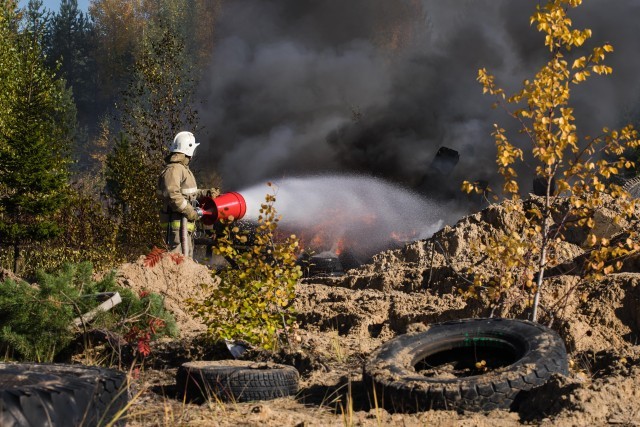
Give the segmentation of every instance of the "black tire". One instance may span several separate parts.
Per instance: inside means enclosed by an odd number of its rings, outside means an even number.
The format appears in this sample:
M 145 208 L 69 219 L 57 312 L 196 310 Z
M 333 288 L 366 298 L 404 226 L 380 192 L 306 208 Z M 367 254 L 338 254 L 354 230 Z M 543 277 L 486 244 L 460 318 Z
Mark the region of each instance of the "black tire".
M 102 368 L 77 365 L 47 364 L 16 364 L 0 363 L 0 426 L 95 426 L 107 424 L 117 418 L 116 425 L 124 425 L 124 410 L 128 402 L 128 393 L 126 389 L 126 377 L 124 373 Z
M 372 398 L 377 399 L 377 404 L 398 412 L 411 412 L 435 409 L 450 409 L 474 411 L 489 411 L 495 409 L 511 409 L 519 393 L 544 384 L 553 373 L 568 375 L 567 353 L 563 341 L 555 332 L 541 325 L 529 321 L 491 318 L 493 319 L 468 319 L 431 325 L 428 330 L 420 333 L 402 335 L 384 344 L 371 355 L 364 367 L 364 382 Z M 449 373 L 445 379 L 431 368 L 435 367 L 455 366 L 458 370 L 456 375 Z
M 638 177 L 632 178 L 625 182 L 623 188 L 630 193 L 631 197 L 636 198 L 636 199 L 640 198 L 640 176 Z
M 248 361 L 228 360 L 220 361 L 198 361 L 185 363 L 178 369 L 176 381 L 179 397 L 192 401 L 200 401 L 207 399 L 219 400 L 225 402 L 242 402 L 262 400 L 269 400 L 281 397 L 294 395 L 298 392 L 299 372 L 292 366 L 270 363 L 260 363 Z

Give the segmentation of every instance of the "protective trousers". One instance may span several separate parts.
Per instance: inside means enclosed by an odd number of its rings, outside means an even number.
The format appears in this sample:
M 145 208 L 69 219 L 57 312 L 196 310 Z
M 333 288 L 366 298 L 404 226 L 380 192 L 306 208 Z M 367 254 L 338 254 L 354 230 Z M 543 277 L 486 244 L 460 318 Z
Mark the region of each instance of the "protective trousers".
M 165 241 L 170 252 L 175 253 L 179 253 L 192 258 L 193 257 L 195 223 L 187 221 L 184 216 L 181 220 L 174 220 L 162 225 L 165 231 Z

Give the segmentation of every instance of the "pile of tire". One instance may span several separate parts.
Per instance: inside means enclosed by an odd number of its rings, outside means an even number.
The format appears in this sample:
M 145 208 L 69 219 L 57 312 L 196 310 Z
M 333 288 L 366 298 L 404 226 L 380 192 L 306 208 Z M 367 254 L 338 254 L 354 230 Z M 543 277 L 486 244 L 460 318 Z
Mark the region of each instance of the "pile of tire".
M 125 425 L 125 412 L 129 399 L 125 374 L 114 370 L 80 365 L 23 363 L 19 364 L 0 363 L 0 426 L 6 427 L 41 426 L 47 427 L 62 426 L 78 426 Z
M 189 401 L 195 401 L 212 400 L 226 402 L 242 402 L 268 400 L 295 395 L 298 391 L 299 375 L 298 371 L 292 366 L 273 363 L 262 363 L 249 361 L 231 360 L 223 360 L 219 361 L 197 361 L 184 363 L 178 370 L 176 380 L 179 398 L 183 398 Z
M 486 319 L 467 319 L 430 325 L 426 331 L 402 335 L 384 344 L 374 352 L 365 364 L 363 379 L 372 399 L 377 404 L 395 412 L 414 412 L 435 409 L 445 409 L 463 411 L 488 411 L 496 409 L 515 410 L 514 404 L 522 392 L 543 385 L 554 374 L 568 375 L 568 362 L 564 341 L 553 331 L 540 324 L 523 320 L 490 318 Z M 448 367 L 448 375 L 438 375 L 438 367 Z M 454 371 L 462 374 L 452 375 Z

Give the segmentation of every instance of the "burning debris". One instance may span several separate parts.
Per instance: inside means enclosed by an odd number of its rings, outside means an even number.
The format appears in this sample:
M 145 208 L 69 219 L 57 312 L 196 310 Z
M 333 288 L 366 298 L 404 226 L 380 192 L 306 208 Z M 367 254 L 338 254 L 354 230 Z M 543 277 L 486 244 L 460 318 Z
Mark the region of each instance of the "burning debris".
M 300 244 L 300 261 L 310 276 L 316 273 L 336 275 L 370 261 L 375 254 L 385 250 L 399 248 L 408 242 L 428 237 L 444 224 L 444 218 L 454 221 L 458 218 L 445 203 L 428 200 L 399 186 L 376 179 L 358 176 L 325 176 L 283 179 L 277 183 L 274 206 L 282 218 L 278 225 L 277 236 L 285 237 L 296 234 Z M 214 230 L 218 217 L 232 217 L 243 220 L 235 224 L 250 234 L 251 228 L 257 221 L 264 194 L 268 192 L 262 185 L 235 192 L 227 193 L 212 199 L 203 199 L 201 203 L 205 211 L 214 213 L 203 217 L 206 234 L 219 234 L 220 230 Z M 199 239 L 200 244 L 213 244 L 210 238 Z
M 459 151 L 443 146 L 438 149 L 433 160 L 430 164 L 418 188 L 420 193 L 429 195 L 433 197 L 451 199 L 457 197 L 451 193 L 451 188 L 446 183 L 460 159 Z
M 335 175 L 292 178 L 276 181 L 276 197 L 275 208 L 282 217 L 278 228 L 283 235 L 295 234 L 299 239 L 303 260 L 324 253 L 318 260 L 319 264 L 326 265 L 326 258 L 337 258 L 341 265 L 341 270 L 333 263 L 333 274 L 356 267 L 371 260 L 373 255 L 382 251 L 401 247 L 404 243 L 428 237 L 445 223 L 445 219 L 455 221 L 459 214 L 445 202 L 434 202 L 404 188 L 375 178 L 350 175 Z M 263 199 L 264 187 L 257 186 L 241 190 L 248 204 L 247 219 L 257 218 L 259 214 L 255 207 L 260 205 L 257 201 Z M 336 256 L 328 257 L 327 252 Z
M 335 226 L 337 221 L 322 221 L 318 224 L 300 232 L 301 253 L 299 261 L 304 271 L 305 277 L 322 276 L 340 276 L 346 271 L 357 267 L 370 261 L 375 254 L 381 251 L 398 248 L 407 242 L 418 239 L 418 234 L 416 230 L 408 231 L 391 231 L 386 239 L 382 239 L 374 247 L 364 236 L 368 235 L 375 236 L 383 226 L 375 215 L 371 214 L 350 219 L 356 225 L 352 228 L 345 229 Z M 399 229 L 404 228 L 399 224 Z
M 336 253 L 329 251 L 325 251 L 317 254 L 310 254 L 309 252 L 305 252 L 298 258 L 298 264 L 303 268 L 303 277 L 313 277 L 324 276 L 333 277 L 342 276 L 345 272 L 341 263 L 339 257 Z
M 444 219 L 455 221 L 459 215 L 446 203 L 433 201 L 420 196 L 402 187 L 375 178 L 351 175 L 335 175 L 292 178 L 274 181 L 276 185 L 276 197 L 275 208 L 282 217 L 279 227 L 284 235 L 295 234 L 300 239 L 301 249 L 311 255 L 329 251 L 345 259 L 343 268 L 349 268 L 369 260 L 374 254 L 387 249 L 399 247 L 406 242 L 428 237 L 445 223 Z M 247 200 L 247 220 L 255 219 L 259 216 L 258 208 L 265 192 L 264 185 L 244 189 L 240 191 Z

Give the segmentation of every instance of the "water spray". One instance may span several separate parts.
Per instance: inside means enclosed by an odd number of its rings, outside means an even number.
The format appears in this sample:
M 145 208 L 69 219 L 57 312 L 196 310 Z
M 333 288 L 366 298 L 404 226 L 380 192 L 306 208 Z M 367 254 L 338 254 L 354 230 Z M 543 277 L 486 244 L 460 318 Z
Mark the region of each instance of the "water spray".
M 445 224 L 456 220 L 461 214 L 454 208 L 441 201 L 431 200 L 400 186 L 375 178 L 356 175 L 327 175 L 276 180 L 271 187 L 261 184 L 235 192 L 224 193 L 215 198 L 205 197 L 200 199 L 200 206 L 206 212 L 201 221 L 209 227 L 217 221 L 230 219 L 257 222 L 267 194 L 273 194 L 276 199 L 274 207 L 282 218 L 279 224 L 286 233 L 297 234 L 304 248 L 319 253 L 323 251 L 330 252 L 335 256 L 348 254 L 356 259 L 364 262 L 376 253 L 412 241 L 428 238 Z
M 405 242 L 428 238 L 445 224 L 451 223 L 461 216 L 455 209 L 444 202 L 431 200 L 400 186 L 376 178 L 356 175 L 327 175 L 273 180 L 272 188 L 262 184 L 239 190 L 247 202 L 245 220 L 254 221 L 258 218 L 260 206 L 264 203 L 265 195 L 273 191 L 276 199 L 274 206 L 281 217 L 280 226 L 311 243 L 313 235 L 320 229 L 325 239 L 324 246 L 312 248 L 316 250 L 330 250 L 337 253 L 346 248 L 363 260 L 380 251 Z

